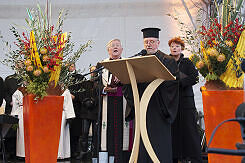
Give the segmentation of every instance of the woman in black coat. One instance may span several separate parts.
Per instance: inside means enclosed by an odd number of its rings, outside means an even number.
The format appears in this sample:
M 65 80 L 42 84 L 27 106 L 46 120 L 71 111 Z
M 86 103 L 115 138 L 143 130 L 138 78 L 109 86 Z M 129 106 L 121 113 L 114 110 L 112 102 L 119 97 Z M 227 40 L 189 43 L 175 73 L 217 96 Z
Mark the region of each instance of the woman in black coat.
M 179 38 L 181 37 L 176 37 L 171 39 L 168 43 L 170 47 L 171 54 L 177 62 L 179 69 L 180 74 L 179 87 L 179 106 L 176 118 L 172 125 L 172 137 L 173 159 L 173 163 L 177 163 L 178 161 L 189 160 L 193 163 L 197 163 L 201 162 L 201 151 L 200 136 L 198 131 L 197 122 L 197 113 L 194 100 L 194 95 L 192 86 L 196 84 L 198 80 L 198 72 L 192 62 L 188 58 L 184 58 L 184 55 L 181 53 L 185 46 L 184 41 Z

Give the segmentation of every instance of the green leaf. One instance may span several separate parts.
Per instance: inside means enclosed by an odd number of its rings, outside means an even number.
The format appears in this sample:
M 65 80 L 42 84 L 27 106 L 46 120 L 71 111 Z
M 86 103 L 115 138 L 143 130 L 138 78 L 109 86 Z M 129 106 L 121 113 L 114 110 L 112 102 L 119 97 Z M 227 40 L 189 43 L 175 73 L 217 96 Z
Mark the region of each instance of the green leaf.
M 236 18 L 236 17 L 240 10 L 242 6 L 244 0 L 239 0 L 237 4 L 238 4 L 234 13 L 231 18 L 232 23 Z

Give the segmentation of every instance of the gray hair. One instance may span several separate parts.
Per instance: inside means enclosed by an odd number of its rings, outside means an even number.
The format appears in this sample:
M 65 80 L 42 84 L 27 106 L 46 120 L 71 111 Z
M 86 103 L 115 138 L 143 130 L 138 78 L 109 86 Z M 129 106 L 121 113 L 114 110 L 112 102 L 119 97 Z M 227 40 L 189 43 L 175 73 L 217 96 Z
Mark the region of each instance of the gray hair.
M 106 49 L 109 50 L 110 47 L 112 42 L 115 41 L 116 41 L 120 42 L 121 45 L 122 43 L 121 42 L 120 39 L 116 39 L 118 38 L 114 39 L 113 39 L 109 41 L 106 45 Z

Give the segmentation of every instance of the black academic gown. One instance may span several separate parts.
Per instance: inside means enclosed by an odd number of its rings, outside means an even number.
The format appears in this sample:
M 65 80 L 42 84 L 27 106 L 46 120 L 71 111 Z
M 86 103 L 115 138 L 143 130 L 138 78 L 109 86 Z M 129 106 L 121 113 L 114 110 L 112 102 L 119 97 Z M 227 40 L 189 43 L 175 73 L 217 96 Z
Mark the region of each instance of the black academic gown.
M 161 84 L 156 90 L 152 96 L 149 103 L 147 113 L 146 122 L 148 134 L 151 143 L 154 151 L 156 154 L 160 162 L 168 163 L 172 163 L 172 155 L 171 132 L 171 123 L 174 119 L 176 115 L 178 106 L 178 80 L 173 81 L 166 81 Z M 169 70 L 173 75 L 178 75 L 178 71 L 177 64 L 173 58 L 159 51 L 155 54 L 159 59 Z M 142 140 L 140 140 L 140 146 L 139 151 L 138 162 L 142 162 L 147 163 L 152 161 L 147 152 L 143 144 Z M 133 99 L 131 85 L 125 85 L 123 89 L 124 91 L 124 95 L 133 108 L 132 98 Z M 138 85 L 138 89 L 140 97 L 141 97 L 144 91 L 149 83 L 142 83 Z
M 176 119 L 172 125 L 172 132 L 173 158 L 180 160 L 190 158 L 188 159 L 193 159 L 197 162 L 201 162 L 201 150 L 200 135 L 198 131 L 197 122 L 197 113 L 195 105 L 193 89 L 192 86 L 196 84 L 198 80 L 198 72 L 192 62 L 188 58 L 184 58 L 182 53 L 180 59 L 177 61 L 180 73 L 180 85 L 179 90 L 180 94 L 179 103 L 179 107 Z
M 5 91 L 4 96 L 4 98 L 6 102 L 5 110 L 5 114 L 10 114 L 12 110 L 12 106 L 11 104 L 12 100 L 12 96 L 21 84 L 20 85 L 21 81 L 16 79 L 17 74 L 13 74 L 13 75 L 8 76 L 5 78 L 4 87 Z M 9 153 L 11 156 L 15 156 L 16 154 L 16 130 L 15 130 L 12 128 L 10 128 L 10 129 L 5 137 L 6 153 Z

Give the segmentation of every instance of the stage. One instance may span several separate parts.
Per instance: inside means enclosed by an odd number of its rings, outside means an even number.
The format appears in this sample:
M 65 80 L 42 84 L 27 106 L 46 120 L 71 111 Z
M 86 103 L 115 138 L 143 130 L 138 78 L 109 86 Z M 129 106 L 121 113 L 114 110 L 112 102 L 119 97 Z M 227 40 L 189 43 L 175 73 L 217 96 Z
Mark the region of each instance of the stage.
M 91 158 L 86 158 L 88 159 L 81 160 L 71 159 L 57 160 L 57 163 L 92 163 Z M 14 158 L 10 158 L 9 160 L 8 158 L 8 163 L 24 163 L 26 162 L 22 159 Z M 0 160 L 0 163 L 2 163 L 2 160 Z

